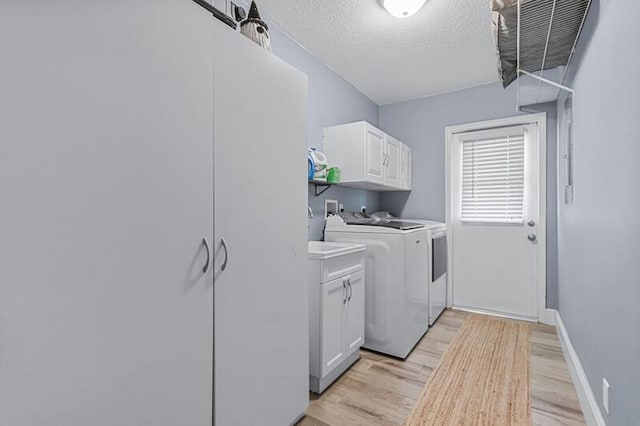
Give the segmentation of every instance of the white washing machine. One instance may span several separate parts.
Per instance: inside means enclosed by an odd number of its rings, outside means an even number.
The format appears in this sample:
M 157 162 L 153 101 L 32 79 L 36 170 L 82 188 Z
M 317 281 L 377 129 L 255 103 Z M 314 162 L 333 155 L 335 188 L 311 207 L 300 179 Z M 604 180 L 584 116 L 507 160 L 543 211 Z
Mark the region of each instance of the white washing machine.
M 429 314 L 429 326 L 433 325 L 441 313 L 446 309 L 447 301 L 447 235 L 445 223 L 422 219 L 399 219 L 387 212 L 375 212 L 372 217 L 384 220 L 399 220 L 423 224 L 428 232 L 429 248 L 429 253 L 427 254 L 428 270 L 427 290 L 428 294 Z
M 333 216 L 326 220 L 325 241 L 365 244 L 367 248 L 365 256 L 365 341 L 363 347 L 372 350 L 405 359 L 428 329 L 429 317 L 428 295 L 424 285 L 429 279 L 428 262 L 424 261 L 429 252 L 429 237 L 427 229 L 421 224 L 396 221 L 380 221 L 376 223 L 366 219 L 349 220 L 346 213 L 342 216 Z

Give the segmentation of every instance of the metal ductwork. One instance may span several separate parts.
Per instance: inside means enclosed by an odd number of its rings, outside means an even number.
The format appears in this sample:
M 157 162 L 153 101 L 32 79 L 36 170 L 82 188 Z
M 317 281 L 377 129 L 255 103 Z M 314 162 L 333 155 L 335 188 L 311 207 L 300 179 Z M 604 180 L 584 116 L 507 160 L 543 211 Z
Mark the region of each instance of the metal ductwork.
M 494 26 L 497 42 L 497 48 L 500 60 L 500 73 L 505 88 L 523 75 L 536 79 L 539 85 L 550 82 L 561 88 L 566 71 L 566 67 L 570 61 L 592 0 L 490 0 L 494 16 Z M 545 79 L 545 71 L 555 69 L 559 67 L 565 68 L 547 74 Z M 540 99 L 540 87 L 536 97 Z

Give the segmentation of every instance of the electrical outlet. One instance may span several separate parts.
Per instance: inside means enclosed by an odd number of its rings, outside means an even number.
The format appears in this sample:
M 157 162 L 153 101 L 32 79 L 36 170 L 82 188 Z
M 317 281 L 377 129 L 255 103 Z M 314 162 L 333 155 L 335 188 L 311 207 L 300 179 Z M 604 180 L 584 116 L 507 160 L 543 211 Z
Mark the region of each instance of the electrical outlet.
M 602 404 L 605 411 L 608 416 L 609 413 L 609 390 L 610 386 L 608 382 L 605 378 L 603 378 L 602 397 Z

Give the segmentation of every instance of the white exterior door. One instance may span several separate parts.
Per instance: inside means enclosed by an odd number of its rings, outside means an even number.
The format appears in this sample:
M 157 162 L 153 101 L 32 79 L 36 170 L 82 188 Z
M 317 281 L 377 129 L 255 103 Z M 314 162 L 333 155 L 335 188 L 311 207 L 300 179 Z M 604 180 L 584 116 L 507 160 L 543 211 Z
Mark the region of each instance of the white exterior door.
M 385 185 L 396 187 L 400 187 L 400 166 L 401 146 L 401 142 L 388 135 L 385 135 L 385 155 L 384 159 L 385 163 Z
M 373 183 L 384 184 L 385 179 L 384 152 L 384 134 L 371 126 L 366 125 L 365 156 L 365 163 L 366 179 Z
M 345 312 L 348 295 L 348 291 L 346 280 L 341 278 L 322 285 L 322 298 L 321 302 L 322 308 L 322 368 L 321 375 L 325 376 L 345 358 L 344 346 L 345 339 L 344 328 Z
M 364 290 L 365 283 L 364 278 L 364 272 L 359 272 L 350 276 L 345 325 L 346 349 L 347 356 L 355 351 L 363 344 L 364 340 L 365 302 L 363 297 L 365 297 Z
M 540 145 L 538 123 L 471 132 L 454 134 L 450 141 L 450 219 L 452 227 L 449 234 L 451 243 L 453 306 L 461 308 L 474 309 L 530 319 L 538 319 L 539 292 L 538 245 L 545 240 L 539 236 L 540 208 Z

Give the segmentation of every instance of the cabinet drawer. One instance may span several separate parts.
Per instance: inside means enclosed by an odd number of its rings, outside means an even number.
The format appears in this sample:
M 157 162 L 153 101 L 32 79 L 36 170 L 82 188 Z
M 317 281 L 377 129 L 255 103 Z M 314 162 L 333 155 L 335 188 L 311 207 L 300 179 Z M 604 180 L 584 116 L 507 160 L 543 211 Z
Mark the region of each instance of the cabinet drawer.
M 346 275 L 351 274 L 364 269 L 364 251 L 322 260 L 321 269 L 321 283 L 326 283 Z

